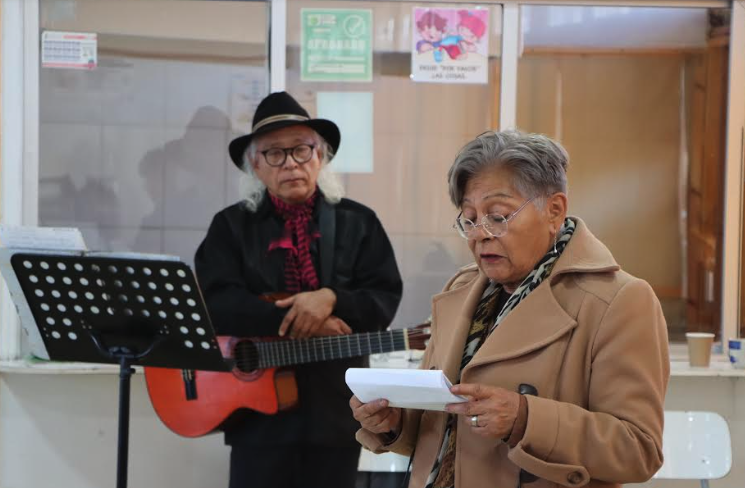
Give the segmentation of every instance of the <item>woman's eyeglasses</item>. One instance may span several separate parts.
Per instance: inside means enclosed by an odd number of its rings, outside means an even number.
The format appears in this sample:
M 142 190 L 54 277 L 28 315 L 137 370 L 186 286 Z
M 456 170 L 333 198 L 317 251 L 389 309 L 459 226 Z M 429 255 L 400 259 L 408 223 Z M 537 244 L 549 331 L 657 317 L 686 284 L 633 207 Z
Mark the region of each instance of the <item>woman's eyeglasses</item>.
M 453 226 L 463 238 L 467 239 L 476 238 L 478 227 L 482 227 L 490 237 L 501 237 L 507 234 L 508 228 L 508 223 L 530 202 L 536 198 L 532 196 L 522 204 L 518 209 L 506 216 L 496 213 L 484 215 L 480 223 L 477 224 L 459 214 Z

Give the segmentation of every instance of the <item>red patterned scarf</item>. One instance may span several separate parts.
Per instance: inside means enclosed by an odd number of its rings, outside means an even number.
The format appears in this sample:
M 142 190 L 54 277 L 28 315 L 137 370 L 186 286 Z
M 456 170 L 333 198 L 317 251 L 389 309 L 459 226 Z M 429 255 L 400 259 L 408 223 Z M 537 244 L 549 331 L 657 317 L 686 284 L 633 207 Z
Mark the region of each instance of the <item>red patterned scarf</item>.
M 318 278 L 312 262 L 310 251 L 310 244 L 312 239 L 320 238 L 320 232 L 309 233 L 309 225 L 312 219 L 312 214 L 318 192 L 315 192 L 306 202 L 296 205 L 291 205 L 270 194 L 269 195 L 276 211 L 285 221 L 284 236 L 270 243 L 269 251 L 276 249 L 284 249 L 286 253 L 285 264 L 285 274 L 286 292 L 295 293 L 307 290 L 317 290 L 319 286 Z

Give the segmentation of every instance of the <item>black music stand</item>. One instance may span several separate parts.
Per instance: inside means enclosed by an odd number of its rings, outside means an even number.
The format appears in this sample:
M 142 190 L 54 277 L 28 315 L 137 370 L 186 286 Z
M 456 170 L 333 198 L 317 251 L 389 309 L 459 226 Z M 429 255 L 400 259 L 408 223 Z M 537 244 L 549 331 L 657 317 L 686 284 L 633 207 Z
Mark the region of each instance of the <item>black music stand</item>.
M 130 379 L 134 365 L 215 371 L 230 371 L 230 365 L 222 356 L 193 272 L 187 265 L 179 261 L 143 259 L 144 256 L 131 255 L 124 257 L 99 253 L 95 255 L 28 251 L 19 251 L 11 256 L 10 261 L 43 341 L 50 360 L 120 364 L 117 472 L 117 488 L 126 488 L 127 478 L 130 390 Z

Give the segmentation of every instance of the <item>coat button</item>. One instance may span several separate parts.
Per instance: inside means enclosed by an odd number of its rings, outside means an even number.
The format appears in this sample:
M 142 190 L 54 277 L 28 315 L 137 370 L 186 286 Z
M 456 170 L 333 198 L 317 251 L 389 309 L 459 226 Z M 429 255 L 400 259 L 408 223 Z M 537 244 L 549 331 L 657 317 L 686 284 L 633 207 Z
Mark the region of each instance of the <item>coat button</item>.
M 575 485 L 581 484 L 584 480 L 584 479 L 583 475 L 579 472 L 575 471 L 570 473 L 567 476 L 567 480 L 570 484 Z

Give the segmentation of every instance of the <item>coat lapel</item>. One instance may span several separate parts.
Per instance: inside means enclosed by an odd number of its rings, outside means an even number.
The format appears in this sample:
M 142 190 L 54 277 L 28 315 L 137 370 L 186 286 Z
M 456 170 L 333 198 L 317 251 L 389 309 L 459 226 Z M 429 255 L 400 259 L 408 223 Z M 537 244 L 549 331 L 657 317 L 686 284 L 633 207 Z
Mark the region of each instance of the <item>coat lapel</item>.
M 480 365 L 519 357 L 546 346 L 564 335 L 575 327 L 578 323 L 557 303 L 547 279 L 539 287 L 534 290 L 513 309 L 490 335 L 467 366 L 464 371 Z
M 465 344 L 475 311 L 488 280 L 483 274 L 479 273 L 478 277 L 469 284 L 456 289 L 444 292 L 433 297 L 432 314 L 433 334 L 437 334 L 437 343 L 445 344 L 446 354 L 441 358 L 442 364 L 433 364 L 435 369 L 442 369 L 451 382 L 455 382 L 459 371 Z

